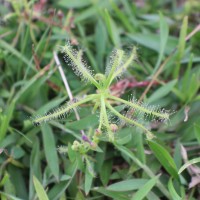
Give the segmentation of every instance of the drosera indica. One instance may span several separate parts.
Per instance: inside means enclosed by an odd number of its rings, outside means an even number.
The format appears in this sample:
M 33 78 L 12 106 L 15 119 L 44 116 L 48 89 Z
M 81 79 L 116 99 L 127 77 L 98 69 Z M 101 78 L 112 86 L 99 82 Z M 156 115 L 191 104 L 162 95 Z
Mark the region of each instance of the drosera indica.
M 64 60 L 70 65 L 71 65 L 76 75 L 80 76 L 82 80 L 95 86 L 97 93 L 88 95 L 81 99 L 76 99 L 76 101 L 71 101 L 49 113 L 42 116 L 38 116 L 32 119 L 33 124 L 39 125 L 39 124 L 62 117 L 62 118 L 66 116 L 71 110 L 75 109 L 82 104 L 90 102 L 94 103 L 94 111 L 97 110 L 99 111 L 99 124 L 95 131 L 93 135 L 87 136 L 88 135 L 81 136 L 88 149 L 88 143 L 92 150 L 97 146 L 99 140 L 98 138 L 103 135 L 108 137 L 110 142 L 115 142 L 115 133 L 118 128 L 117 124 L 113 123 L 109 116 L 109 112 L 110 113 L 128 124 L 133 125 L 142 129 L 146 135 L 148 139 L 152 139 L 154 136 L 149 129 L 145 127 L 134 115 L 134 113 L 143 113 L 145 117 L 149 116 L 149 118 L 155 119 L 155 118 L 161 121 L 169 121 L 169 113 L 156 107 L 147 106 L 143 103 L 139 103 L 133 98 L 130 100 L 126 100 L 112 95 L 109 90 L 110 86 L 115 79 L 120 77 L 127 69 L 132 63 L 136 61 L 137 57 L 136 47 L 133 47 L 131 51 L 128 53 L 120 49 L 115 49 L 110 57 L 109 65 L 106 68 L 105 74 L 93 74 L 93 72 L 87 64 L 82 57 L 82 50 L 74 50 L 69 42 L 64 46 L 60 46 L 59 49 L 64 55 Z M 115 103 L 123 105 L 129 109 L 134 111 L 131 116 L 122 114 L 114 107 Z M 75 141 L 72 147 L 75 151 L 76 150 L 80 149 L 80 142 Z

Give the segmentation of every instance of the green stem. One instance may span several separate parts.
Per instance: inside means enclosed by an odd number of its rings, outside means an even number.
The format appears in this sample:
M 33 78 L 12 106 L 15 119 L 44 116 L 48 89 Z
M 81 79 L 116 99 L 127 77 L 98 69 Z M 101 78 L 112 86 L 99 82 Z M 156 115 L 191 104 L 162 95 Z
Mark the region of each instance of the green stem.
M 121 102 L 131 107 L 139 110 L 145 113 L 156 116 L 161 118 L 166 119 L 168 120 L 169 118 L 169 114 L 167 113 L 160 113 L 153 111 L 147 109 L 135 103 L 127 101 L 123 99 L 110 95 L 109 94 L 108 98 Z
M 88 95 L 86 98 L 79 101 L 68 106 L 64 108 L 62 108 L 58 111 L 49 115 L 45 116 L 43 116 L 34 120 L 33 119 L 33 123 L 39 124 L 43 122 L 49 121 L 49 119 L 54 119 L 59 116 L 60 116 L 65 113 L 66 113 L 70 110 L 73 109 L 82 104 L 92 100 L 98 98 L 99 94 L 94 94 L 92 95 Z
M 110 128 L 108 119 L 106 109 L 105 103 L 105 99 L 103 95 L 101 97 L 101 112 L 103 120 L 103 121 L 105 124 L 105 125 L 109 131 L 109 127 Z
M 102 94 L 101 101 L 101 107 L 102 109 L 101 113 L 102 111 L 103 122 L 106 124 L 104 125 L 107 129 L 108 133 L 109 141 L 113 142 L 114 141 L 114 137 L 113 133 L 110 128 L 109 122 L 106 110 L 105 98 Z
M 106 105 L 111 111 L 112 112 L 117 116 L 122 119 L 128 122 L 129 123 L 141 128 L 142 129 L 149 135 L 152 135 L 152 133 L 142 125 L 137 122 L 122 115 L 116 110 L 108 103 L 106 103 Z

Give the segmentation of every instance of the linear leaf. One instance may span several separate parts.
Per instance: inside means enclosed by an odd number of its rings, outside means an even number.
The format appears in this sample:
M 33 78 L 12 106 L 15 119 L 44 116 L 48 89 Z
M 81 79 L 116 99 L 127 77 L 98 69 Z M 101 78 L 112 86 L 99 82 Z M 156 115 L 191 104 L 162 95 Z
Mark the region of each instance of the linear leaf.
M 177 169 L 175 163 L 173 159 L 167 150 L 159 144 L 154 141 L 150 141 L 149 139 L 148 143 L 151 149 L 155 155 L 156 157 L 162 165 L 170 175 L 177 179 L 178 179 L 178 174 Z
M 154 74 L 157 70 L 160 65 L 164 55 L 164 51 L 166 46 L 169 32 L 169 28 L 167 22 L 162 13 L 159 13 L 160 19 L 160 47 L 159 56 L 155 67 L 152 74 Z
M 48 124 L 45 124 L 41 126 L 42 133 L 44 146 L 45 155 L 50 168 L 53 175 L 58 179 L 59 174 L 58 157 L 55 143 L 55 139 L 51 128 Z
M 187 168 L 191 165 L 196 163 L 200 162 L 200 158 L 195 158 L 191 160 L 186 162 L 183 166 L 179 169 L 178 174 L 180 174 Z
M 33 177 L 33 181 L 36 192 L 39 199 L 40 200 L 49 200 L 49 199 L 42 185 L 39 181 L 34 175 Z
M 182 200 L 182 199 L 177 193 L 174 187 L 172 180 L 172 179 L 171 177 L 168 183 L 168 188 L 173 199 L 174 200 Z
M 157 176 L 155 177 L 150 180 L 139 189 L 134 195 L 131 200 L 142 200 L 145 196 L 146 198 L 146 196 L 151 190 L 155 185 L 157 182 L 159 176 Z
M 147 184 L 147 179 L 131 179 L 129 180 L 121 181 L 108 186 L 107 189 L 107 190 L 114 191 L 128 191 L 135 190 L 141 188 L 146 182 Z
M 162 86 L 158 89 L 149 97 L 148 102 L 149 103 L 151 103 L 165 96 L 170 93 L 177 82 L 177 80 L 173 80 L 168 83 Z

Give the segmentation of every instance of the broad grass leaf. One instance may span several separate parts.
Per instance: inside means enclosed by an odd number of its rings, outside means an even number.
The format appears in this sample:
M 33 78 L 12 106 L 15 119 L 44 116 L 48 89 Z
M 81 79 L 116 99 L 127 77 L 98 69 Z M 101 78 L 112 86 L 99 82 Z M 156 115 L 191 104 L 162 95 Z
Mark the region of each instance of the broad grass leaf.
M 194 128 L 194 132 L 198 142 L 199 142 L 200 145 L 200 125 L 199 125 L 196 123 L 194 123 L 193 128 Z
M 119 47 L 120 45 L 120 39 L 117 27 L 114 21 L 109 14 L 110 13 L 106 10 L 105 9 L 104 18 L 107 28 L 109 35 L 113 43 L 116 47 Z
M 40 155 L 40 146 L 39 148 L 40 144 L 39 139 L 36 137 L 34 141 L 34 144 L 31 152 L 30 159 L 30 172 L 29 189 L 29 199 L 33 199 L 34 195 L 34 190 L 32 176 L 33 178 L 33 175 L 37 176 L 39 180 L 41 180 L 42 174 L 41 170 Z
M 176 165 L 173 159 L 167 150 L 159 144 L 154 141 L 148 141 L 148 143 L 151 149 L 161 164 L 166 170 L 170 175 L 176 179 L 180 178 L 178 177 L 178 173 Z
M 58 5 L 64 7 L 64 8 L 68 8 L 69 10 L 69 8 L 73 9 L 76 8 L 74 9 L 78 8 L 82 8 L 90 5 L 91 4 L 91 0 L 80 0 L 82 1 L 78 0 L 72 0 L 74 1 L 68 0 L 62 0 L 58 2 Z
M 46 158 L 50 168 L 53 175 L 58 179 L 59 173 L 59 165 L 57 152 L 56 147 L 55 140 L 51 127 L 47 124 L 43 124 L 41 127 L 43 139 L 45 155 Z
M 10 194 L 8 194 L 4 192 L 2 192 L 0 191 L 1 196 L 2 200 L 5 200 L 3 199 L 8 200 L 6 199 L 13 200 L 23 200 L 23 199 L 16 197 Z M 8 197 L 9 198 L 4 198 L 4 197 Z
M 94 176 L 94 175 L 90 172 L 94 170 L 90 168 L 92 168 L 92 163 L 88 164 L 88 163 L 87 161 L 85 172 L 85 182 L 84 187 L 86 195 L 88 195 L 88 193 L 89 193 L 91 189 L 92 183 Z
M 168 188 L 173 200 L 182 200 L 182 199 L 178 194 L 175 189 L 172 181 L 172 178 L 170 178 L 168 184 Z
M 94 115 L 88 115 L 88 116 L 77 121 L 71 122 L 72 123 L 67 123 L 67 128 L 70 128 L 76 130 L 82 130 L 88 128 L 93 127 L 98 124 L 98 118 L 99 120 L 98 116 L 93 114 Z
M 125 193 L 121 192 L 110 191 L 104 188 L 100 187 L 96 188 L 98 189 L 94 189 L 94 191 L 98 192 L 104 195 L 105 196 L 111 197 L 112 199 L 121 200 L 130 200 L 130 198 L 128 198 L 128 197 Z
M 101 166 L 100 174 L 100 178 L 104 186 L 106 186 L 108 184 L 112 170 L 113 160 L 109 159 L 111 160 L 104 161 L 102 168 Z
M 10 121 L 13 115 L 13 114 L 15 107 L 15 101 L 12 101 L 12 102 L 8 108 L 7 109 L 5 115 L 3 114 L 2 116 L 0 113 L 0 141 L 1 143 L 4 139 L 9 126 Z
M 149 97 L 148 102 L 149 103 L 151 103 L 162 98 L 163 97 L 164 97 L 169 94 L 175 85 L 176 85 L 177 81 L 178 80 L 173 80 L 168 83 L 162 86 L 158 89 Z
M 48 193 L 49 200 L 50 199 L 59 199 L 63 194 L 70 184 L 71 182 L 71 177 L 69 177 L 69 180 L 63 181 L 60 182 L 54 185 Z
M 130 180 L 126 180 L 118 182 L 108 186 L 107 189 L 107 190 L 114 191 L 119 191 L 117 192 L 123 191 L 121 192 L 136 190 L 140 188 L 145 184 L 146 184 L 148 180 L 146 179 L 128 179 Z
M 150 33 L 136 33 L 132 34 L 127 34 L 128 37 L 135 42 L 136 42 L 141 45 L 143 45 L 143 46 L 153 50 L 159 53 L 160 49 L 160 44 L 158 35 Z M 166 47 L 164 50 L 164 54 L 167 55 L 169 55 L 172 51 L 172 50 L 176 48 L 177 43 L 177 39 L 170 37 L 169 36 Z
M 95 27 L 95 45 L 97 50 L 98 48 L 97 55 L 97 60 L 100 66 L 101 71 L 105 70 L 104 69 L 104 66 L 103 59 L 106 49 L 106 48 L 108 37 L 107 31 L 105 25 L 101 19 L 99 19 Z
M 94 1 L 92 6 L 90 6 L 87 8 L 83 9 L 75 19 L 74 21 L 75 23 L 79 23 L 83 21 L 84 20 L 90 19 L 94 19 L 96 24 L 96 16 L 100 17 L 96 14 L 99 13 L 102 11 L 102 10 L 108 8 L 106 9 L 110 10 L 110 2 L 106 0 L 102 0 L 100 1 Z
M 156 184 L 159 177 L 157 176 L 153 178 L 146 183 L 140 187 L 140 188 L 133 196 L 131 200 L 141 200 L 146 197 L 146 196 L 151 190 L 155 185 Z
M 185 16 L 182 23 L 180 35 L 179 40 L 177 53 L 176 62 L 176 66 L 173 72 L 174 79 L 175 78 L 177 78 L 179 74 L 180 68 L 181 60 L 183 56 L 185 48 L 185 43 L 186 43 L 185 39 L 187 34 L 188 22 L 188 18 L 189 17 Z
M 36 192 L 39 199 L 40 200 L 49 200 L 49 199 L 42 185 L 39 181 L 34 175 L 33 177 L 33 181 Z

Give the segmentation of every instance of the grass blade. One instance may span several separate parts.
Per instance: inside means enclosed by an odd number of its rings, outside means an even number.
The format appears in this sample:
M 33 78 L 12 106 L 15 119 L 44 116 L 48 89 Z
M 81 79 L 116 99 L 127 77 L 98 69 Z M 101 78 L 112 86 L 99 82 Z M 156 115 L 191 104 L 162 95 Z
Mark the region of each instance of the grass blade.
M 52 173 L 56 178 L 57 179 L 58 179 L 59 173 L 59 169 L 58 162 L 59 164 L 58 157 L 56 149 L 55 140 L 51 127 L 47 124 L 43 124 L 45 125 L 41 126 L 43 139 L 44 145 L 44 149 L 46 158 Z
M 160 176 L 157 176 L 155 177 L 150 180 L 145 184 L 144 185 L 144 186 L 139 189 L 134 195 L 131 200 L 142 200 L 145 196 L 146 198 L 146 196 L 151 190 L 155 185 L 156 184 L 159 177 Z
M 42 184 L 40 183 L 38 179 L 34 176 L 33 177 L 33 181 L 36 192 L 39 199 L 40 200 L 49 200 L 49 199 L 44 189 L 43 188 Z
M 173 200 L 182 200 L 182 199 L 177 193 L 173 185 L 172 179 L 171 177 L 168 183 L 168 188 L 172 197 Z
M 186 43 L 185 39 L 187 34 L 188 22 L 188 18 L 186 15 L 183 20 L 183 21 L 180 34 L 178 47 L 177 56 L 176 60 L 177 60 L 175 69 L 173 74 L 174 78 L 177 78 L 179 74 L 180 68 L 181 60 L 183 56 L 185 48 L 185 43 Z
M 178 174 L 180 174 L 187 168 L 191 165 L 196 163 L 200 162 L 200 158 L 195 158 L 191 160 L 186 162 L 183 166 L 179 169 Z
M 159 56 L 155 67 L 152 74 L 154 74 L 157 70 L 161 63 L 162 59 L 164 55 L 164 51 L 166 46 L 169 32 L 169 28 L 167 22 L 162 13 L 159 13 L 160 19 L 160 47 Z
M 148 141 L 148 143 L 151 149 L 161 164 L 166 170 L 170 175 L 176 179 L 180 178 L 178 176 L 178 174 L 177 169 L 175 163 L 173 159 L 167 150 L 159 144 L 153 141 Z

